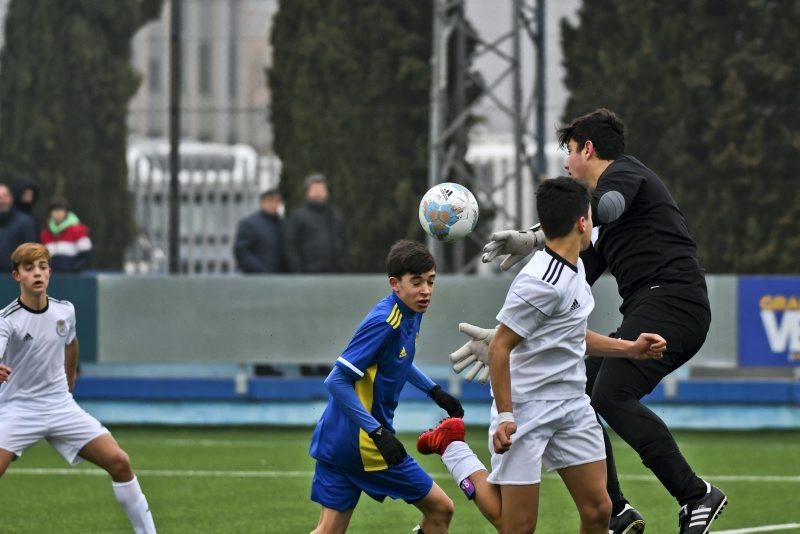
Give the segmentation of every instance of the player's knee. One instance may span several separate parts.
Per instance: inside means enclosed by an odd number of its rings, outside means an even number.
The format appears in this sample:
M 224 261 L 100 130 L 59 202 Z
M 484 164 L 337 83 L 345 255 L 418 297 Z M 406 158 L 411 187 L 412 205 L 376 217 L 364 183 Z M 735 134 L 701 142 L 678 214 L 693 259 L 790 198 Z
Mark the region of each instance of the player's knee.
M 598 525 L 607 526 L 610 521 L 612 509 L 612 503 L 610 497 L 606 494 L 603 498 L 599 498 L 592 503 L 588 503 L 580 508 L 580 512 L 581 520 L 584 525 Z
M 503 521 L 499 529 L 500 534 L 516 534 L 522 532 L 535 532 L 537 524 L 537 519 L 536 515 L 526 514 L 513 517 L 506 517 Z
M 449 525 L 454 513 L 454 504 L 452 500 L 445 495 L 426 511 L 426 518 L 434 523 L 439 524 Z
M 121 449 L 119 449 L 113 453 L 108 463 L 108 471 L 109 473 L 115 481 L 130 481 L 133 477 L 133 473 L 129 457 L 126 452 Z

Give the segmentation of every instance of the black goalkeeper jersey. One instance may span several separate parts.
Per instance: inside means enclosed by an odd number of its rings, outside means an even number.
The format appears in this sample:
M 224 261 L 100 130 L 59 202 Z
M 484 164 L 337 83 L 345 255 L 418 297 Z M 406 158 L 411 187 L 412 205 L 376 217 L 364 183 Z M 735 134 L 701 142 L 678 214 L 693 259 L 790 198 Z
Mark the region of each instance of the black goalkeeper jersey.
M 586 269 L 588 283 L 593 284 L 607 268 L 616 279 L 621 297 L 626 301 L 641 288 L 650 285 L 677 283 L 699 285 L 705 298 L 704 275 L 696 255 L 696 244 L 689 234 L 685 218 L 663 183 L 657 175 L 634 157 L 625 155 L 612 162 L 601 175 L 592 196 L 593 217 L 595 225 L 599 226 L 599 236 L 592 247 L 580 254 Z M 623 214 L 613 222 L 602 224 L 598 219 L 598 203 L 603 195 L 613 190 L 621 194 L 625 204 Z

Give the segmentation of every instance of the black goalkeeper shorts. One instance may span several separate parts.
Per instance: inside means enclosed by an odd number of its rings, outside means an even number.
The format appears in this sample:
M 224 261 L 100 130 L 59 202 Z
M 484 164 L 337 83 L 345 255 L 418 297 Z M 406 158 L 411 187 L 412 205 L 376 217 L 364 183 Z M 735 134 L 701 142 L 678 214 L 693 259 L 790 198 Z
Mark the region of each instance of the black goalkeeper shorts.
M 664 377 L 691 359 L 703 345 L 711 322 L 711 316 L 705 284 L 690 285 L 684 284 L 659 284 L 655 283 L 640 290 L 622 305 L 623 321 L 616 331 L 610 336 L 633 341 L 642 333 L 657 333 L 667 340 L 667 349 L 661 360 L 608 359 L 604 362 L 595 361 L 587 363 L 589 378 L 592 383 L 601 364 L 605 371 L 628 376 L 617 376 L 616 379 L 629 380 L 639 384 L 636 394 L 639 398 L 651 392 Z

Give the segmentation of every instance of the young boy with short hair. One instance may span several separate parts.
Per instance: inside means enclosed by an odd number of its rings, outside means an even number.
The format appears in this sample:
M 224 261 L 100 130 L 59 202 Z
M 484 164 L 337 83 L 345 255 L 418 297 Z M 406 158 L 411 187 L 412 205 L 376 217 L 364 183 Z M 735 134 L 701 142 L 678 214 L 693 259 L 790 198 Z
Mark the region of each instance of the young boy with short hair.
M 441 389 L 414 364 L 415 346 L 422 319 L 431 302 L 436 274 L 434 258 L 423 244 L 402 239 L 392 246 L 386 260 L 387 273 L 392 292 L 377 303 L 362 321 L 325 382 L 330 394 L 328 404 L 313 434 L 310 453 L 316 461 L 310 499 L 323 506 L 314 534 L 341 533 L 345 531 L 362 491 L 380 502 L 387 496 L 414 504 L 424 514 L 418 532 L 446 533 L 453 511 L 453 502 L 405 450 L 404 445 L 394 436 L 393 417 L 401 390 L 407 382 L 426 393 L 452 417 L 463 417 L 463 410 L 459 401 Z
M 50 255 L 46 247 L 37 243 L 24 243 L 12 253 L 13 277 L 20 285 L 20 297 L 0 311 L 0 422 L 0 477 L 4 474 L 10 463 L 37 442 L 46 439 L 66 461 L 74 465 L 85 459 L 106 470 L 111 477 L 114 494 L 126 512 L 136 534 L 150 534 L 156 531 L 148 503 L 132 470 L 129 458 L 104 426 L 78 406 L 71 394 L 75 382 L 78 357 L 78 345 L 74 307 L 70 302 L 54 299 L 47 294 L 50 277 Z

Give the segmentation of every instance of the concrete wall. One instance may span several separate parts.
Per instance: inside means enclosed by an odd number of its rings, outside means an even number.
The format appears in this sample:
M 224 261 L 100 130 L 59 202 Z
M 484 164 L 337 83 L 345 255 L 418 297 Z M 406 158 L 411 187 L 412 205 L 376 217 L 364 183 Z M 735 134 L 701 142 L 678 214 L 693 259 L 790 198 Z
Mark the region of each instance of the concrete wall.
M 171 277 L 136 277 L 102 276 L 98 278 L 98 306 L 97 349 L 99 362 L 164 361 L 215 361 L 289 363 L 296 362 L 331 363 L 345 346 L 355 328 L 374 302 L 390 292 L 386 277 L 378 275 L 344 275 L 339 276 Z M 511 276 L 476 277 L 440 274 L 433 303 L 424 320 L 417 350 L 418 361 L 425 364 L 446 364 L 448 355 L 467 339 L 456 330 L 459 322 L 470 322 L 483 326 L 492 326 L 512 280 Z M 708 277 L 714 319 L 706 345 L 692 363 L 732 366 L 736 364 L 736 281 L 734 276 Z M 590 328 L 602 333 L 614 332 L 621 318 L 617 310 L 620 302 L 613 278 L 605 277 L 594 286 L 596 308 L 590 320 Z

